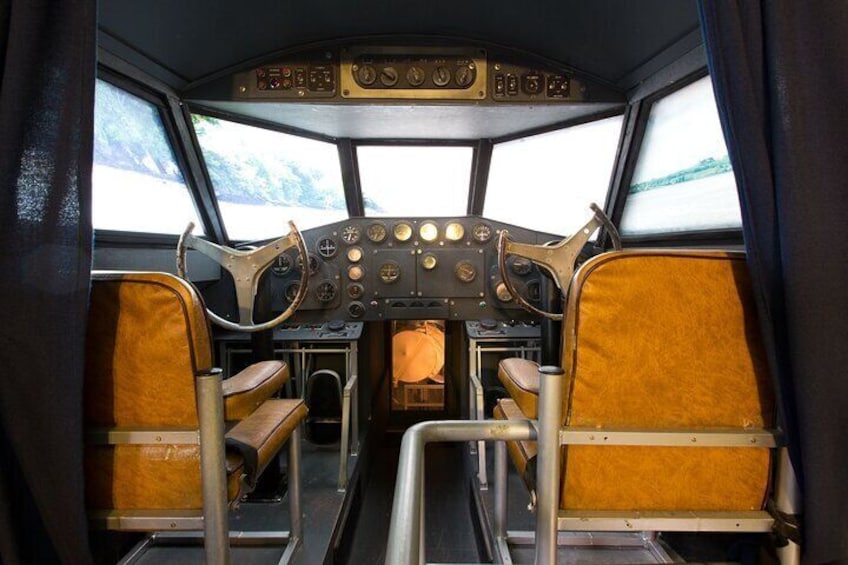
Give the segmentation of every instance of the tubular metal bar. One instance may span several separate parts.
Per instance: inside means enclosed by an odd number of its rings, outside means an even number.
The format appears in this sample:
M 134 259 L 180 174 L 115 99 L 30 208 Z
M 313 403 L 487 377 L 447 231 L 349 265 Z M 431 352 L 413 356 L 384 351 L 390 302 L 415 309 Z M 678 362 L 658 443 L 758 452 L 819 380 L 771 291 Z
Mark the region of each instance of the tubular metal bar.
M 494 454 L 495 458 L 494 463 L 495 482 L 494 487 L 494 533 L 497 542 L 506 538 L 507 508 L 507 479 L 508 467 L 506 442 L 496 442 L 494 448 Z
M 201 473 L 204 519 L 203 524 L 206 563 L 227 565 L 229 561 L 229 546 L 227 512 L 227 488 L 225 464 L 224 411 L 221 372 L 197 376 L 196 390 L 200 433 Z
M 535 561 L 536 565 L 555 565 L 557 546 L 557 518 L 559 497 L 558 492 L 560 440 L 559 432 L 560 428 L 563 378 L 564 372 L 562 368 L 551 366 L 539 367 L 540 387 L 538 402 L 538 441 L 537 464 L 537 507 Z
M 503 441 L 536 440 L 537 433 L 531 421 L 525 420 L 508 421 L 435 421 L 419 423 L 407 430 L 403 437 L 393 504 L 385 563 L 389 565 L 417 565 L 424 558 L 421 549 L 423 538 L 421 529 L 423 502 L 422 494 L 424 462 L 424 447 L 431 442 L 464 442 L 480 440 Z
M 795 517 L 801 513 L 801 496 L 795 473 L 787 449 L 783 448 L 779 451 L 775 498 L 776 509 L 780 512 Z M 799 565 L 801 561 L 801 547 L 789 539 L 787 545 L 777 548 L 777 554 L 779 561 L 782 565 Z
M 289 484 L 288 489 L 290 516 L 290 537 L 289 546 L 296 546 L 302 538 L 301 477 L 301 424 L 297 425 L 289 438 L 288 465 Z

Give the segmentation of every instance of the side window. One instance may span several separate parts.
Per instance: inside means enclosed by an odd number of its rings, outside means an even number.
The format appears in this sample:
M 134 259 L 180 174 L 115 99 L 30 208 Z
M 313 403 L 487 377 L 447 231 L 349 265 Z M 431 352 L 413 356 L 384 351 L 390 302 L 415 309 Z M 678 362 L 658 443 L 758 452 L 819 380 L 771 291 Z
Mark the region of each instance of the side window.
M 590 216 L 589 205 L 592 201 L 603 207 L 606 199 L 623 121 L 621 115 L 546 133 L 497 144 L 493 149 L 484 210 L 484 215 L 493 219 L 553 234 L 569 235 L 582 226 Z
M 92 191 L 93 225 L 94 229 L 167 234 L 180 234 L 191 220 L 196 226 L 195 233 L 202 233 L 202 227 L 182 173 L 170 144 L 157 106 L 99 79 L 95 91 L 94 148 L 92 178 Z
M 627 236 L 741 228 L 741 217 L 735 179 L 721 129 L 710 78 L 705 77 L 652 104 L 645 133 L 628 194 L 620 227 L 621 234 Z
M 253 240 L 276 237 L 288 232 L 287 221 L 292 219 L 301 231 L 348 217 L 337 147 L 333 144 L 198 114 L 192 114 L 192 120 L 228 235 L 234 240 Z

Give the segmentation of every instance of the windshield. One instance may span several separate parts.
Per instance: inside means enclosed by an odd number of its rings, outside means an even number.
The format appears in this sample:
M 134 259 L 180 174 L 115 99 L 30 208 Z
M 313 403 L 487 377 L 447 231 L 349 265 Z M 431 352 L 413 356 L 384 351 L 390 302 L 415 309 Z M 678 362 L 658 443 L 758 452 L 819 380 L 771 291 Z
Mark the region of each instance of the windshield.
M 570 234 L 581 227 L 590 218 L 589 204 L 594 202 L 603 208 L 606 198 L 623 120 L 621 115 L 605 119 L 494 145 L 484 211 L 487 217 L 532 229 L 560 235 Z
M 204 115 L 192 114 L 192 120 L 228 235 L 234 240 L 256 240 L 274 237 L 288 232 L 287 221 L 292 220 L 302 230 L 348 218 L 337 148 L 334 144 L 241 124 Z
M 464 146 L 365 146 L 356 147 L 366 216 L 457 216 L 466 214 L 472 166 L 473 148 Z

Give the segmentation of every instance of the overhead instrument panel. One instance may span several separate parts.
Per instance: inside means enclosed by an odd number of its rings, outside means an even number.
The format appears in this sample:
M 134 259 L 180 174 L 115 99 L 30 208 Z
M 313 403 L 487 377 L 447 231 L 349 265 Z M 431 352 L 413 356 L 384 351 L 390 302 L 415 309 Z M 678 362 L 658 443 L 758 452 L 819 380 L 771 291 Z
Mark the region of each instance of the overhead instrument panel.
M 496 236 L 504 226 L 522 240 L 543 243 L 549 238 L 542 234 L 476 217 L 457 218 L 386 218 L 376 219 L 354 218 L 303 232 L 309 253 L 309 287 L 304 302 L 295 315 L 296 320 L 304 322 L 325 321 L 329 319 L 363 320 L 400 319 L 525 319 L 530 317 L 513 302 L 500 277 L 497 264 Z M 278 257 L 267 276 L 265 288 L 272 288 L 272 310 L 282 311 L 296 295 L 302 266 L 291 250 Z M 534 304 L 539 301 L 541 274 L 531 263 L 519 257 L 510 257 L 507 261 L 514 285 L 524 298 Z
M 368 98 L 455 100 L 478 100 L 486 98 L 487 78 L 486 50 L 470 47 L 419 47 L 397 46 L 349 46 L 341 49 L 341 94 L 343 98 L 356 99 Z

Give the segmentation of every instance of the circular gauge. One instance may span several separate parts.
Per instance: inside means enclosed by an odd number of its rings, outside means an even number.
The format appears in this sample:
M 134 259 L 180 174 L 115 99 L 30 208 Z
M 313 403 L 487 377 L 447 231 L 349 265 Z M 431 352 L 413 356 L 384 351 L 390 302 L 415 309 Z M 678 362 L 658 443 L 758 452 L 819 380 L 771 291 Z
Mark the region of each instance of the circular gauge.
M 308 256 L 308 260 L 309 272 L 310 276 L 316 274 L 319 268 L 319 263 L 318 258 L 314 255 L 310 253 Z M 303 267 L 302 263 L 302 259 L 299 255 L 296 261 L 296 267 L 298 271 L 302 271 Z
M 347 273 L 348 277 L 351 281 L 359 281 L 363 279 L 364 275 L 364 271 L 362 267 L 358 265 L 351 265 L 348 269 Z
M 385 225 L 381 223 L 377 222 L 372 224 L 368 226 L 366 234 L 369 240 L 375 243 L 382 243 L 386 239 L 387 235 L 387 229 Z
M 464 236 L 465 232 L 464 228 L 462 224 L 458 222 L 450 222 L 446 225 L 445 232 L 445 236 L 449 241 L 456 242 L 462 240 Z
M 397 241 L 404 242 L 408 241 L 412 236 L 413 232 L 413 228 L 409 223 L 405 222 L 400 222 L 394 226 L 393 231 L 393 235 Z
M 347 286 L 347 292 L 348 296 L 352 299 L 357 299 L 361 298 L 364 294 L 364 288 L 362 284 L 356 283 L 352 283 Z
M 363 250 L 359 247 L 352 247 L 348 249 L 346 255 L 348 260 L 352 263 L 357 263 L 362 260 L 363 254 Z
M 422 257 L 421 264 L 424 269 L 428 271 L 433 270 L 437 265 L 437 257 L 431 253 L 427 253 Z
M 496 296 L 499 301 L 504 302 L 509 302 L 513 300 L 512 294 L 509 291 L 506 286 L 504 282 L 500 282 L 496 285 L 495 292 Z
M 473 226 L 472 233 L 473 239 L 479 243 L 485 243 L 489 241 L 492 236 L 492 229 L 490 225 L 483 223 L 479 223 Z
M 329 303 L 336 297 L 337 291 L 336 285 L 330 281 L 324 281 L 317 286 L 316 291 L 316 296 L 320 303 Z
M 477 273 L 476 269 L 472 263 L 468 261 L 461 261 L 456 264 L 455 273 L 458 279 L 462 282 L 467 283 L 472 282 L 475 278 Z
M 401 272 L 398 264 L 393 261 L 387 261 L 380 266 L 379 273 L 380 280 L 385 284 L 391 284 L 397 281 L 400 277 Z
M 332 258 L 336 254 L 337 250 L 337 244 L 333 239 L 329 238 L 324 238 L 318 241 L 317 248 L 318 254 L 322 257 L 326 259 Z
M 368 86 L 373 85 L 377 78 L 377 72 L 374 66 L 365 64 L 361 66 L 356 72 L 355 76 L 358 82 L 364 86 Z
M 419 228 L 419 237 L 424 241 L 429 243 L 435 241 L 438 237 L 438 227 L 434 222 L 430 221 L 426 221 L 421 224 Z
M 347 309 L 349 315 L 353 318 L 358 318 L 362 317 L 365 313 L 365 306 L 361 302 L 355 301 L 349 304 Z
M 355 244 L 359 242 L 361 237 L 361 232 L 359 227 L 355 225 L 348 225 L 343 228 L 341 234 L 341 238 L 345 243 L 350 245 Z
M 291 269 L 291 261 L 290 257 L 286 254 L 282 254 L 277 257 L 272 265 L 271 269 L 274 275 L 283 276 L 288 273 Z
M 516 257 L 513 262 L 512 261 L 511 270 L 516 274 L 522 276 L 526 275 L 531 272 L 532 266 L 532 262 L 525 258 Z
M 284 293 L 286 299 L 290 304 L 294 300 L 298 293 L 300 288 L 300 284 L 298 282 L 294 282 L 286 286 Z
M 426 77 L 425 72 L 421 67 L 413 66 L 409 68 L 406 74 L 406 79 L 410 86 L 417 87 L 422 85 Z
M 444 87 L 450 82 L 451 78 L 451 73 L 449 69 L 443 66 L 438 66 L 433 72 L 432 79 L 434 84 L 438 87 Z

